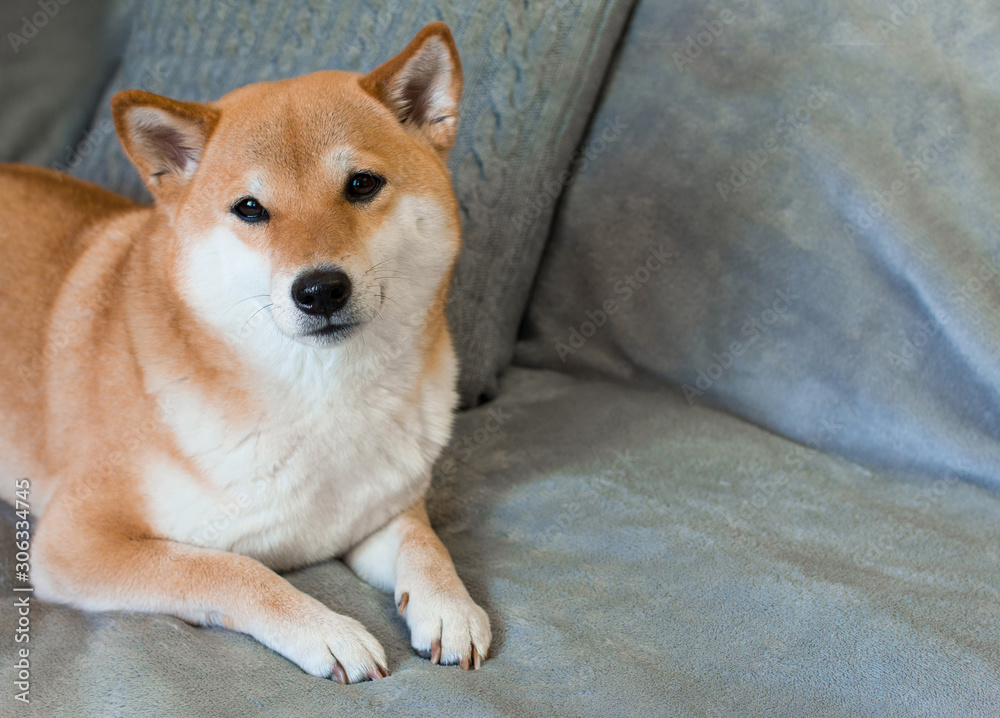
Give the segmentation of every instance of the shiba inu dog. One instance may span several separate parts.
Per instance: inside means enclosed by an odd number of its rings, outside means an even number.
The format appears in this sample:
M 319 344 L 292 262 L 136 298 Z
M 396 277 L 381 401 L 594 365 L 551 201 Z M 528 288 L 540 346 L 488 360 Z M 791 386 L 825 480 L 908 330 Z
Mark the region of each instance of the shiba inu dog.
M 445 316 L 446 294 L 460 242 L 459 212 L 444 159 L 454 140 L 462 80 L 459 56 L 448 28 L 438 22 L 423 29 L 403 52 L 367 75 L 332 71 L 244 87 L 208 104 L 182 102 L 130 89 L 111 101 L 116 132 L 156 201 L 148 207 L 55 172 L 21 166 L 0 168 L 0 192 L 5 208 L 0 248 L 8 268 L 0 282 L 0 458 L 4 497 L 12 501 L 16 477 L 31 477 L 31 509 L 39 518 L 32 546 L 31 579 L 38 597 L 84 609 L 158 612 L 249 634 L 312 674 L 345 683 L 388 676 L 385 651 L 363 626 L 296 589 L 276 572 L 340 556 L 362 579 L 393 593 L 416 651 L 439 663 L 478 668 L 490 649 L 489 617 L 469 596 L 423 507 L 433 463 L 450 436 L 457 368 Z

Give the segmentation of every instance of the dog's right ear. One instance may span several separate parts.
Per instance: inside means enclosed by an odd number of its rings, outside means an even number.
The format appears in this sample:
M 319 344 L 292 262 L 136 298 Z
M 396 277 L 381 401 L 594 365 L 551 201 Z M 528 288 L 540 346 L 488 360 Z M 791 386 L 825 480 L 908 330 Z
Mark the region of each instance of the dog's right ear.
M 206 105 L 193 102 L 181 102 L 140 90 L 126 90 L 116 94 L 111 101 L 113 118 L 118 136 L 128 157 L 137 168 L 157 201 L 168 201 L 178 193 L 193 175 L 209 138 L 219 119 L 219 112 Z

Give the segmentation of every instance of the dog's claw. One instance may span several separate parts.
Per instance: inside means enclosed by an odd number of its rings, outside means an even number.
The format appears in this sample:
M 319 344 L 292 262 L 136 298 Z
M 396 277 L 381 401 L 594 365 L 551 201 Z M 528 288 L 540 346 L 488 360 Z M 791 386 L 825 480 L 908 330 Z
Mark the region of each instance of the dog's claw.
M 346 672 L 341 664 L 335 659 L 331 678 L 333 678 L 343 685 L 347 685 L 349 682 Z
M 468 656 L 464 655 L 460 659 L 460 665 L 463 670 L 468 671 L 470 667 L 470 660 Z
M 400 598 L 399 609 L 399 613 L 401 616 L 404 612 L 407 606 L 409 598 L 409 592 L 404 592 Z
M 389 674 L 387 669 L 379 665 L 374 669 L 370 670 L 367 675 L 373 681 L 382 679 L 388 676 Z
M 440 664 L 441 654 L 442 649 L 440 639 L 435 639 L 437 640 L 432 641 L 431 650 L 431 660 L 432 664 Z
M 481 668 L 482 660 L 475 646 L 473 646 L 472 651 L 473 666 L 475 670 L 479 670 Z

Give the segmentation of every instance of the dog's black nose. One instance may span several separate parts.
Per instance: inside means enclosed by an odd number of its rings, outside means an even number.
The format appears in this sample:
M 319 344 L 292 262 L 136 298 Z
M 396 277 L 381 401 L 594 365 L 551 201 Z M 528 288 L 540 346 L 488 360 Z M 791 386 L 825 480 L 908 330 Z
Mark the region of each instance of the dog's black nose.
M 297 307 L 306 314 L 329 317 L 347 304 L 351 293 L 351 283 L 347 274 L 339 269 L 322 269 L 303 274 L 294 281 L 291 290 L 291 295 Z

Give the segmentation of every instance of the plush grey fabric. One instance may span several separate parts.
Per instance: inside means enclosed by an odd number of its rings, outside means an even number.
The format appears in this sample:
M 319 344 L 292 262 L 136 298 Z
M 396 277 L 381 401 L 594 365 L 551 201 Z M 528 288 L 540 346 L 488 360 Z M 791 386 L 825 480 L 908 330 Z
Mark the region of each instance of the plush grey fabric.
M 929 716 L 995 716 L 1000 702 L 1000 564 L 1000 502 L 994 494 L 949 476 L 932 483 L 869 470 L 807 449 L 714 409 L 690 406 L 674 392 L 624 388 L 539 370 L 514 369 L 505 377 L 498 400 L 458 417 L 455 439 L 432 489 L 430 513 L 472 595 L 486 607 L 494 628 L 493 657 L 478 674 L 433 665 L 409 652 L 407 631 L 388 597 L 360 582 L 338 561 L 289 574 L 293 584 L 365 623 L 386 647 L 393 676 L 383 681 L 346 687 L 313 677 L 246 637 L 220 629 L 199 629 L 169 617 L 116 613 L 95 615 L 37 602 L 31 610 L 31 707 L 15 714 L 48 718 L 99 716 L 630 716 Z M 12 715 L 12 532 L 8 509 L 1 523 L 0 679 L 6 715 Z
M 701 3 L 643 1 L 593 123 L 587 153 L 564 198 L 525 323 L 519 363 L 626 379 L 651 374 L 677 386 L 693 403 L 718 405 L 795 439 L 872 464 L 941 477 L 951 472 L 1000 490 L 1000 146 L 997 121 L 1000 105 L 1000 6 L 987 0 L 862 2 L 840 0 Z M 644 266 L 653 250 L 671 255 L 653 272 Z
M 39 164 L 66 170 L 78 163 L 80 154 L 95 151 L 90 142 L 89 127 L 105 86 L 120 62 L 125 43 L 131 0 L 5 0 L 0 6 L 0 161 Z
M 121 71 L 109 87 L 95 122 L 107 121 L 111 93 L 126 88 L 140 88 L 181 99 L 210 101 L 237 87 L 257 81 L 278 79 L 324 69 L 368 71 L 401 50 L 424 25 L 440 19 L 449 24 L 459 46 L 465 78 L 458 139 L 450 160 L 462 212 L 465 246 L 458 265 L 449 312 L 462 368 L 460 394 L 468 406 L 493 392 L 496 373 L 508 364 L 517 330 L 547 232 L 555 196 L 561 188 L 556 178 L 567 165 L 583 133 L 608 62 L 633 0 L 563 0 L 553 3 L 513 3 L 500 0 L 450 2 L 272 1 L 205 3 L 197 0 L 155 0 L 140 5 Z M 75 173 L 140 200 L 148 195 L 114 136 L 109 133 Z

